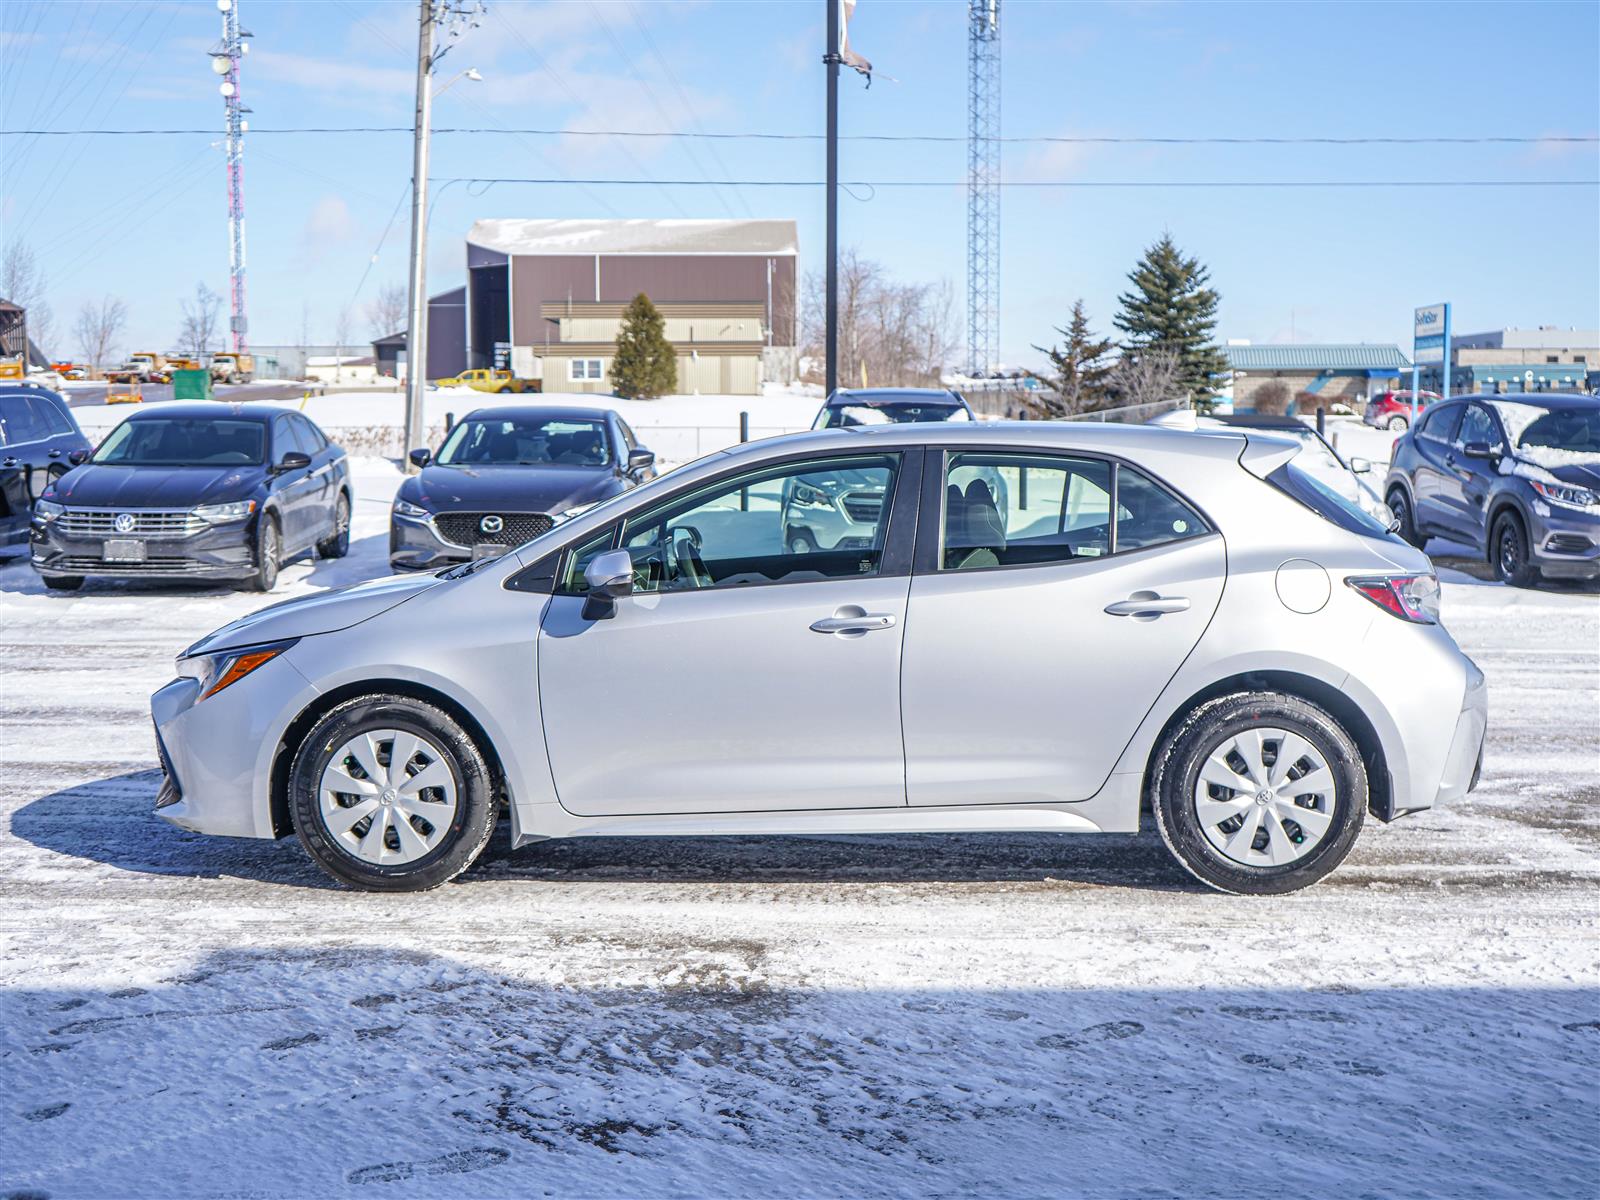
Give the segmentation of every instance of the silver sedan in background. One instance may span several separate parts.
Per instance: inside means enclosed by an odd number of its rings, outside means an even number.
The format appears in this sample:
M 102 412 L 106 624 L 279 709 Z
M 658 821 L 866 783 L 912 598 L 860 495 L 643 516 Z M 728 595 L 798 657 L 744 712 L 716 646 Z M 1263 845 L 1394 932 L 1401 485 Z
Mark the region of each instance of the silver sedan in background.
M 1486 723 L 1485 678 L 1439 623 L 1439 589 L 1426 557 L 1293 462 L 1299 445 L 1248 429 L 1196 435 L 1152 428 L 1033 422 L 905 424 L 812 433 L 735 446 L 601 504 L 507 554 L 431 575 L 391 578 L 262 610 L 197 641 L 151 703 L 166 777 L 156 811 L 187 830 L 267 839 L 294 833 L 327 873 L 355 887 L 395 891 L 433 888 L 467 869 L 506 809 L 514 845 L 569 836 L 1010 831 L 1137 832 L 1145 805 L 1176 861 L 1209 886 L 1236 893 L 1281 894 L 1317 881 L 1346 857 L 1368 814 L 1385 821 L 1461 797 L 1477 783 Z M 881 497 L 848 539 L 796 551 L 783 535 L 798 485 L 848 477 L 852 492 Z

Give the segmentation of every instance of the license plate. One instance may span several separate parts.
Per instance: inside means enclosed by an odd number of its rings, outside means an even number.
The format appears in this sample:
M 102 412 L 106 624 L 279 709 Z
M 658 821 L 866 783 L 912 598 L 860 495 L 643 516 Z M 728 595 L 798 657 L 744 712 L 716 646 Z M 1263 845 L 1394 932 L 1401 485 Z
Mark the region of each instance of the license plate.
M 104 542 L 102 556 L 106 562 L 142 562 L 147 560 L 147 550 L 145 541 L 138 539 L 110 539 Z
M 473 559 L 477 559 L 498 557 L 504 555 L 508 549 L 504 544 L 480 543 L 473 546 Z

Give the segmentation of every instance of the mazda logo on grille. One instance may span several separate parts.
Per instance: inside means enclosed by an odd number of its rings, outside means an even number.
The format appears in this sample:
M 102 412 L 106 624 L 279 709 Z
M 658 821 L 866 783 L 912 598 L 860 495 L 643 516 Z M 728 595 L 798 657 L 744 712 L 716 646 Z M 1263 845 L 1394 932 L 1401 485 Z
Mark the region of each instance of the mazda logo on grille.
M 498 534 L 504 527 L 504 519 L 498 515 L 486 515 L 480 521 L 479 525 L 482 532 L 486 534 Z
M 127 534 L 133 531 L 136 526 L 136 519 L 132 513 L 122 513 L 117 515 L 114 521 L 115 532 Z

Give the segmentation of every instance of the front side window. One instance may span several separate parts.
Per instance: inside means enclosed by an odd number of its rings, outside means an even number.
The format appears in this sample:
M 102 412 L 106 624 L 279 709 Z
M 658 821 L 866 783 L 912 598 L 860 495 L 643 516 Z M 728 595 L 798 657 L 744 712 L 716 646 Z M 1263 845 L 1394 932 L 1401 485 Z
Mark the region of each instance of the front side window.
M 616 525 L 612 524 L 585 542 L 573 548 L 566 556 L 565 565 L 557 585 L 557 592 L 572 595 L 585 595 L 589 588 L 583 574 L 589 564 L 596 556 L 613 548 L 617 531 Z
M 679 497 L 630 518 L 623 528 L 622 544 L 635 562 L 635 591 L 662 592 L 872 576 L 879 572 L 900 457 L 896 454 L 817 460 L 762 470 Z
M 611 456 L 604 423 L 594 420 L 530 417 L 521 418 L 466 419 L 452 428 L 439 452 L 437 463 L 449 466 L 482 465 L 554 465 L 599 467 L 609 465 Z
M 1097 459 L 1049 455 L 963 453 L 950 456 L 945 479 L 940 563 L 945 570 L 1061 563 L 1158 545 L 1208 532 L 1209 528 L 1195 510 L 1135 469 Z
M 569 363 L 569 381 L 597 381 L 603 379 L 603 359 L 571 359 Z
M 1456 441 L 1462 444 L 1478 443 L 1497 444 L 1499 439 L 1489 415 L 1482 407 L 1474 404 L 1467 411 L 1462 421 Z
M 195 418 L 143 418 L 128 420 L 112 432 L 93 455 L 94 463 L 140 466 L 258 465 L 265 461 L 266 425 L 256 421 Z
M 41 440 L 50 436 L 48 429 L 35 412 L 27 396 L 0 397 L 0 444 L 15 445 Z

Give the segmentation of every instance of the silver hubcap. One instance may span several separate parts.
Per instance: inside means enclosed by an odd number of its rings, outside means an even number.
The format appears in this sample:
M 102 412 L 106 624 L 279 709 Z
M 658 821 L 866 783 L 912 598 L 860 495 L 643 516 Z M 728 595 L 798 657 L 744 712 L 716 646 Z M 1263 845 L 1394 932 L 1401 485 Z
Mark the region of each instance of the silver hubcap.
M 425 856 L 440 844 L 455 818 L 458 805 L 456 782 L 442 751 L 426 738 L 402 730 L 368 730 L 347 741 L 333 756 L 322 775 L 319 790 L 320 811 L 328 831 L 344 850 L 362 861 L 384 865 L 403 865 Z
M 1324 757 L 1302 736 L 1280 728 L 1259 728 L 1228 736 L 1213 746 L 1203 763 L 1194 796 L 1195 811 L 1206 840 L 1224 856 L 1243 865 L 1265 867 L 1288 865 L 1304 857 L 1324 839 L 1330 829 L 1337 785 Z

